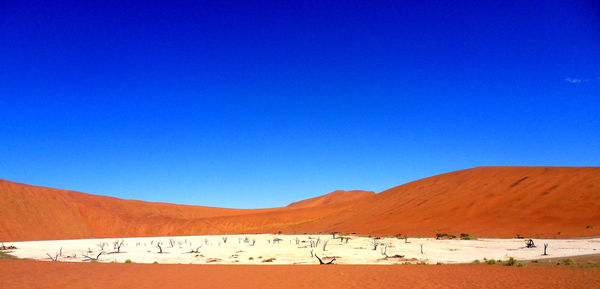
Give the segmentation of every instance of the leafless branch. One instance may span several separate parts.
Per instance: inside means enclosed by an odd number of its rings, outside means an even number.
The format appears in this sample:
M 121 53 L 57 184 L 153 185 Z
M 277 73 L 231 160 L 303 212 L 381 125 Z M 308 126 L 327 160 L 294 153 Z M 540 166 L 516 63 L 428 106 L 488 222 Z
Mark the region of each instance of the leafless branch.
M 88 255 L 82 254 L 85 258 L 86 258 L 88 259 L 83 261 L 98 261 L 100 256 L 105 252 L 101 251 L 96 257 L 92 257 Z
M 101 242 L 97 244 L 98 248 L 99 246 L 102 252 L 103 251 L 105 246 L 109 243 L 103 242 Z
M 45 254 L 51 259 L 51 260 L 55 262 L 58 261 L 59 255 L 58 251 L 54 257 L 53 257 L 48 253 Z
M 326 263 L 323 262 L 321 258 L 320 258 L 315 254 L 314 256 L 317 258 L 321 266 L 322 265 L 326 265 L 335 264 L 333 263 L 336 259 L 334 258 L 328 262 Z
M 124 245 L 124 241 L 122 240 L 115 240 L 113 243 L 113 247 L 115 251 L 116 249 L 116 253 L 120 253 L 120 250 L 123 245 Z
M 380 244 L 378 240 L 375 238 L 370 242 L 373 246 L 373 250 L 377 250 L 377 248 Z

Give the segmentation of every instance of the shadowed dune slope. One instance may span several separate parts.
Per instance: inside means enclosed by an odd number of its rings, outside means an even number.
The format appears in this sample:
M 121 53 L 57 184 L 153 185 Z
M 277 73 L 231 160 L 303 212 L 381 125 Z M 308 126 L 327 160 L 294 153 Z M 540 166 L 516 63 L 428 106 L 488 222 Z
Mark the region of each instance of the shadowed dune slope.
M 72 191 L 20 184 L 0 179 L 0 240 L 39 240 L 85 238 L 163 236 L 210 234 L 256 233 L 275 233 L 299 224 L 312 223 L 321 218 L 347 210 L 361 203 L 360 198 L 354 197 L 352 202 L 346 202 L 342 196 L 331 198 L 324 197 L 329 200 L 328 205 L 312 208 L 231 209 L 146 202 L 134 200 L 126 200 L 110 197 L 93 195 Z
M 0 240 L 7 241 L 82 238 L 254 233 L 313 233 L 338 231 L 350 233 L 383 235 L 402 233 L 411 236 L 434 236 L 437 232 L 457 235 L 462 232 L 477 236 L 496 237 L 512 237 L 516 234 L 537 237 L 568 237 L 600 235 L 600 167 L 480 167 L 435 176 L 402 185 L 377 194 L 364 191 L 337 191 L 330 194 L 294 203 L 287 207 L 267 209 L 230 209 L 157 203 L 121 199 L 27 185 L 0 180 Z

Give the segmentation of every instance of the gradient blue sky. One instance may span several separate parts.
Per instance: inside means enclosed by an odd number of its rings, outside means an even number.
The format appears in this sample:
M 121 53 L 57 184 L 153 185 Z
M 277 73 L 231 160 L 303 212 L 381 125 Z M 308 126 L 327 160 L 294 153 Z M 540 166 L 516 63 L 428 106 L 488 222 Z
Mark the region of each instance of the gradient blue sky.
M 600 9 L 596 1 L 494 1 L 487 4 L 482 1 L 350 1 L 346 2 L 302 1 L 179 2 L 79 1 L 7 1 L 0 1 L 0 179 L 131 199 L 239 208 L 274 207 L 340 189 L 361 189 L 379 191 L 427 176 L 476 166 L 507 165 L 599 166 L 600 162 Z

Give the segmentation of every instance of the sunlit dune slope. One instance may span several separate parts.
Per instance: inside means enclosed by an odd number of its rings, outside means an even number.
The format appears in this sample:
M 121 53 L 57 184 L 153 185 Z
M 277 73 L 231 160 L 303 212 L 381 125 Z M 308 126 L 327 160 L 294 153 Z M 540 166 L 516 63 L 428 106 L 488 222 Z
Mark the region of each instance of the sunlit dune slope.
M 525 236 L 568 237 L 600 235 L 600 167 L 481 167 L 434 176 L 402 185 L 377 194 L 364 191 L 337 191 L 330 194 L 294 203 L 287 207 L 267 209 L 229 209 L 134 201 L 27 185 L 0 180 L 0 240 L 33 240 L 79 238 L 254 233 L 326 233 L 334 231 L 363 234 L 392 235 L 400 233 L 412 236 L 433 236 L 437 233 L 459 234 L 464 232 L 475 236 L 498 237 L 512 237 L 518 234 Z
M 437 233 L 459 234 L 466 233 L 477 236 L 506 237 L 514 237 L 518 234 L 525 236 L 570 237 L 600 235 L 600 168 L 596 167 L 479 167 L 430 177 L 389 189 L 379 194 L 371 202 L 359 206 L 348 212 L 321 220 L 317 226 L 310 228 L 318 230 L 333 229 L 345 232 L 357 232 L 365 234 L 393 234 L 402 233 L 411 236 L 433 236 Z
M 352 191 L 337 190 L 328 194 L 308 199 L 302 201 L 294 202 L 288 205 L 288 207 L 295 208 L 301 208 L 321 206 L 336 203 L 351 201 L 358 199 L 375 195 L 375 192 L 369 191 L 354 190 Z

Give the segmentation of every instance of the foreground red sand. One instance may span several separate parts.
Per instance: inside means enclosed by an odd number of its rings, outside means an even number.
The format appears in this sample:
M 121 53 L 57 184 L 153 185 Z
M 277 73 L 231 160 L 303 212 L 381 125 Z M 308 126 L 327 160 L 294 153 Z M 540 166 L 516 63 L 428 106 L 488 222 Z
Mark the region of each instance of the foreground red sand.
M 600 288 L 600 268 L 580 268 L 553 266 L 530 266 L 521 268 L 501 266 L 479 265 L 406 265 L 384 266 L 344 266 L 294 265 L 290 266 L 266 265 L 262 266 L 230 265 L 186 265 L 130 264 L 74 263 L 9 260 L 0 260 L 0 288 L 20 289 L 31 288 L 221 288 L 412 288 Z
M 405 235 L 431 237 L 438 233 L 459 234 L 464 232 L 478 237 L 513 237 L 517 234 L 533 237 L 558 238 L 600 235 L 600 167 L 480 167 L 435 176 L 402 185 L 377 194 L 361 191 L 339 192 L 295 203 L 288 207 L 250 210 L 217 208 L 134 201 L 21 184 L 0 180 L 0 241 L 84 238 L 192 235 L 213 234 L 290 233 L 328 233 L 334 231 L 363 234 L 390 235 L 401 233 Z

